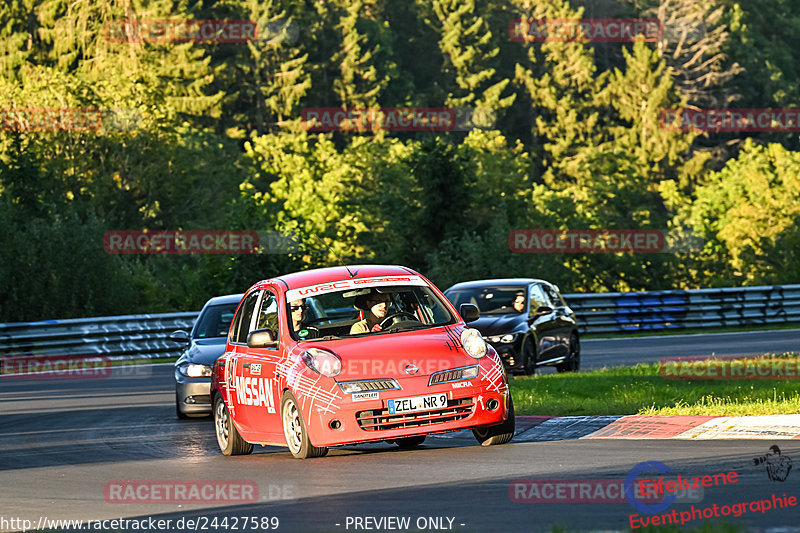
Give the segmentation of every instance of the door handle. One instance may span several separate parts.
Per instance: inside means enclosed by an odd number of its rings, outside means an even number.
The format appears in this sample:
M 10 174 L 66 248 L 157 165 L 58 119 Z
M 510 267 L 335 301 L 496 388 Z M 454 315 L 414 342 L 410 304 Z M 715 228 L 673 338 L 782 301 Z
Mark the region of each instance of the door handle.
M 249 369 L 251 365 L 249 364 L 251 363 L 243 363 L 243 368 L 248 369 Z

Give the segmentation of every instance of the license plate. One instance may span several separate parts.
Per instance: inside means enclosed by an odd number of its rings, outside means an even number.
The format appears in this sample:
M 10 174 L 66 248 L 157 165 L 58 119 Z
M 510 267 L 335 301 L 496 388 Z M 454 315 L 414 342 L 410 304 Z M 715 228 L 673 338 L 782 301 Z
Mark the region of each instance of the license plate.
M 399 399 L 392 399 L 388 400 L 388 404 L 389 414 L 394 414 L 435 409 L 447 407 L 447 394 L 442 393 L 429 395 Z

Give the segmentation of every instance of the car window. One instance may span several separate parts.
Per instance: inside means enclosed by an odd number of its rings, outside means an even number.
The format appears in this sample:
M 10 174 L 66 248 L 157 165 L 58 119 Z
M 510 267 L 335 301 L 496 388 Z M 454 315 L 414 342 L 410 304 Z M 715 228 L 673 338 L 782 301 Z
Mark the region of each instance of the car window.
M 206 307 L 198 318 L 197 322 L 193 330 L 193 338 L 219 338 L 227 336 L 229 332 L 231 322 L 234 316 L 238 302 L 231 302 L 233 303 L 210 306 Z
M 369 307 L 368 302 L 377 295 L 386 300 L 386 311 L 385 318 L 396 317 L 384 324 L 387 330 L 422 329 L 429 327 L 453 323 L 455 319 L 441 300 L 428 286 L 418 285 L 411 286 L 370 284 L 366 285 L 362 281 L 354 287 L 365 287 L 354 290 L 335 290 L 287 301 L 287 317 L 293 337 L 297 340 L 307 340 L 323 337 L 344 337 L 366 333 L 380 333 L 382 330 L 355 332 L 353 325 L 366 320 Z M 291 306 L 303 305 L 302 321 L 296 333 L 292 325 Z M 299 289 L 291 292 L 299 292 L 304 289 Z
M 527 291 L 524 286 L 483 286 L 471 288 L 451 290 L 447 292 L 446 296 L 451 302 L 458 309 L 461 304 L 467 303 L 476 305 L 482 315 L 497 314 L 515 314 L 520 312 L 513 307 L 514 302 L 518 295 L 522 295 L 524 300 Z
M 231 342 L 236 343 L 245 344 L 247 340 L 247 336 L 249 332 L 253 314 L 255 307 L 260 295 L 261 290 L 251 292 L 241 306 L 235 320 L 234 326 L 232 330 Z
M 272 334 L 273 339 L 278 340 L 278 311 L 277 298 L 271 291 L 265 290 L 261 302 L 255 329 L 268 329 Z
M 560 307 L 563 305 L 560 298 L 558 294 L 553 287 L 550 286 L 543 283 L 542 287 L 544 291 L 548 297 L 551 303 L 551 307 L 555 308 Z
M 530 291 L 530 312 L 535 313 L 538 308 L 542 306 L 546 306 L 553 307 L 553 306 L 548 297 L 543 290 L 541 285 L 537 284 L 532 284 Z

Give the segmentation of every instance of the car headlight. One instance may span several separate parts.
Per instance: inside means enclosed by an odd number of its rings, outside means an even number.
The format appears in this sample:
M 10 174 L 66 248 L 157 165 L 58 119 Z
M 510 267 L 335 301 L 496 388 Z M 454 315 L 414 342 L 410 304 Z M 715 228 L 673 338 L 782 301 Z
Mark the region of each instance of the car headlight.
M 511 343 L 515 340 L 517 335 L 516 333 L 511 333 L 513 334 L 508 334 L 488 337 L 489 341 L 496 344 L 503 343 Z
M 468 355 L 477 359 L 484 357 L 487 352 L 487 347 L 485 342 L 478 330 L 471 328 L 465 328 L 461 334 L 461 342 Z
M 177 366 L 180 373 L 185 376 L 190 377 L 210 377 L 212 374 L 212 370 L 210 365 L 197 364 L 191 363 L 183 363 Z
M 337 375 L 341 372 L 342 366 L 341 360 L 337 355 L 332 352 L 315 348 L 310 348 L 303 352 L 301 357 L 307 366 L 316 372 L 327 377 L 333 377 Z

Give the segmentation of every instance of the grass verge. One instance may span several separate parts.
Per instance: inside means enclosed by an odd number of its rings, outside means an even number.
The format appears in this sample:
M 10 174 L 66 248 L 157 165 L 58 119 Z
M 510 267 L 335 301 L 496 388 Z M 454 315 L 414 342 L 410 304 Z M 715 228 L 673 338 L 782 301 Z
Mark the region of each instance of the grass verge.
M 512 379 L 510 383 L 516 414 L 561 416 L 578 415 L 617 415 L 634 414 L 732 416 L 800 413 L 800 380 L 678 380 L 666 379 L 661 376 L 659 364 L 641 364 L 631 367 L 618 367 L 583 373 L 537 375 Z M 791 354 L 780 358 L 800 364 L 800 354 Z

